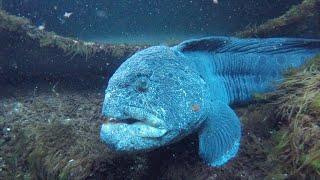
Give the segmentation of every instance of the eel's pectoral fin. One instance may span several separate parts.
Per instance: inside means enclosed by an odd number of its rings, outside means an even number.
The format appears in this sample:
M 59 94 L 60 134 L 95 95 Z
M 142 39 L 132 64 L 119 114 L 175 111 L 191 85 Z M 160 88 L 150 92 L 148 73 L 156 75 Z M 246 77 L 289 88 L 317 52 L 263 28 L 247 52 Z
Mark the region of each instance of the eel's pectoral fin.
M 241 131 L 241 127 L 240 122 L 237 116 L 233 110 L 227 105 L 223 103 L 219 102 L 215 105 L 213 112 L 209 117 L 204 123 L 200 131 L 199 136 L 199 154 L 202 159 L 212 166 L 220 166 L 227 162 L 230 159 L 235 156 L 239 148 L 240 143 Z

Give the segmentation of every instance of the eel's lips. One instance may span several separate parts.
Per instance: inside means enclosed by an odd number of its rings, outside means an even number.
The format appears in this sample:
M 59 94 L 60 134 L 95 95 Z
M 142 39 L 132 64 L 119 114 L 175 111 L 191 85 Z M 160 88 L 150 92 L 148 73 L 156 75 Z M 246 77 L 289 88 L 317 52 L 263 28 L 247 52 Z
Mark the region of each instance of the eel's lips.
M 160 138 L 166 134 L 166 129 L 159 129 L 146 125 L 142 125 L 139 123 L 133 125 L 129 125 L 124 123 L 112 124 L 114 123 L 106 123 L 108 124 L 103 124 L 100 132 L 100 136 L 103 141 L 107 146 L 109 148 L 114 151 L 121 153 L 129 153 L 142 152 L 149 151 L 158 147 L 162 144 L 159 143 L 161 142 Z
M 163 128 L 159 128 L 151 126 L 142 122 L 137 121 L 131 124 L 120 122 L 115 123 L 113 122 L 109 122 L 102 125 L 101 132 L 105 134 L 113 134 L 114 136 L 118 136 L 122 134 L 123 137 L 130 138 L 134 137 L 149 138 L 159 138 L 163 136 L 167 133 L 167 130 Z
M 101 130 L 100 135 L 104 142 L 114 149 L 120 151 L 125 151 L 140 150 L 147 149 L 158 144 L 160 138 L 164 136 L 168 131 L 165 127 L 163 120 L 159 118 L 155 115 L 147 111 L 142 108 L 132 107 L 125 107 L 121 116 L 112 116 L 112 113 L 106 113 L 109 112 L 113 112 L 107 109 L 104 114 L 109 120 L 108 122 L 103 124 Z M 145 143 L 145 147 L 140 145 Z

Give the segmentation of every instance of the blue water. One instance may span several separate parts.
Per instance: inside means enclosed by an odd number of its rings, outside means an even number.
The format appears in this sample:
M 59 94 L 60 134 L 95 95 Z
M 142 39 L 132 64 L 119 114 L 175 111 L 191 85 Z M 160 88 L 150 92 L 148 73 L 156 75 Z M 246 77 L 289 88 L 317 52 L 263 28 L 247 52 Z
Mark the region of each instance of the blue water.
M 46 30 L 53 31 L 61 35 L 76 37 L 82 39 L 101 42 L 118 43 L 146 43 L 151 44 L 168 43 L 182 40 L 210 35 L 229 35 L 250 25 L 260 24 L 268 19 L 278 16 L 287 10 L 293 5 L 302 1 L 300 0 L 220 0 L 218 4 L 214 4 L 212 0 L 94 0 L 18 0 L 3 0 L 3 5 L 5 9 L 11 13 L 29 18 L 37 25 L 45 25 Z M 63 17 L 66 12 L 71 14 L 69 18 Z

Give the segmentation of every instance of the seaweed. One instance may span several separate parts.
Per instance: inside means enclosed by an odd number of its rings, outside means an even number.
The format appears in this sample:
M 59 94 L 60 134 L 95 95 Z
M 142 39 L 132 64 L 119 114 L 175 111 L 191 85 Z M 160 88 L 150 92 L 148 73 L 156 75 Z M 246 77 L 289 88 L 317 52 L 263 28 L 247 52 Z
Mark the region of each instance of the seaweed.
M 277 113 L 279 121 L 282 123 L 281 129 L 274 135 L 273 139 L 276 145 L 270 153 L 269 158 L 273 161 L 278 162 L 278 169 L 281 169 L 291 177 L 314 177 L 319 176 L 319 164 L 320 158 L 319 154 L 320 142 L 319 132 L 320 134 L 319 119 L 319 106 L 320 68 L 319 64 L 320 60 L 320 56 L 317 56 L 297 72 L 288 76 L 283 84 L 280 85 L 278 90 L 274 93 L 268 94 L 275 100 L 271 103 L 278 109 L 270 109 Z
M 111 151 L 100 141 L 99 134 L 100 124 L 104 121 L 100 114 L 101 96 L 97 92 L 95 95 L 83 96 L 76 95 L 72 97 L 58 96 L 39 95 L 35 98 L 31 98 L 22 102 L 21 110 L 12 113 L 8 110 L 14 106 L 4 104 L 11 104 L 5 101 L 0 106 L 6 108 L 4 125 L 11 127 L 12 131 L 10 135 L 13 138 L 3 144 L 0 156 L 4 158 L 3 173 L 4 171 L 4 179 L 10 178 L 15 179 L 23 177 L 28 177 L 34 179 L 77 179 L 96 178 L 119 179 L 124 176 L 132 177 L 136 179 L 143 176 L 148 168 L 146 158 L 140 155 L 135 155 L 129 156 L 116 154 Z
M 286 13 L 279 17 L 269 20 L 261 25 L 257 26 L 248 27 L 243 31 L 236 33 L 236 36 L 243 37 L 266 37 L 281 36 L 279 35 L 286 36 L 296 36 L 311 35 L 315 37 L 320 37 L 320 31 L 319 33 L 320 23 L 320 11 L 319 13 L 320 5 L 320 0 L 304 0 L 300 5 L 294 6 L 289 9 Z

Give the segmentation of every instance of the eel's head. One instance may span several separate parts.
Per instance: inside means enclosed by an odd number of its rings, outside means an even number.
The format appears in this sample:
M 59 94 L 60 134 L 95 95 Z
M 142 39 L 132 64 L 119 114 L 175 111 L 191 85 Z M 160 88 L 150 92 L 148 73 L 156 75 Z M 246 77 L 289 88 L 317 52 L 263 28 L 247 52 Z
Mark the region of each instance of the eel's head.
M 201 118 L 205 110 L 204 104 L 205 90 L 204 91 L 205 82 L 195 70 L 186 64 L 187 62 L 182 53 L 165 46 L 155 46 L 139 52 L 132 56 L 121 65 L 110 79 L 105 94 L 105 98 L 103 106 L 103 115 L 110 120 L 102 125 L 100 136 L 110 149 L 120 152 L 128 152 L 147 151 L 173 142 L 192 132 L 201 122 Z

